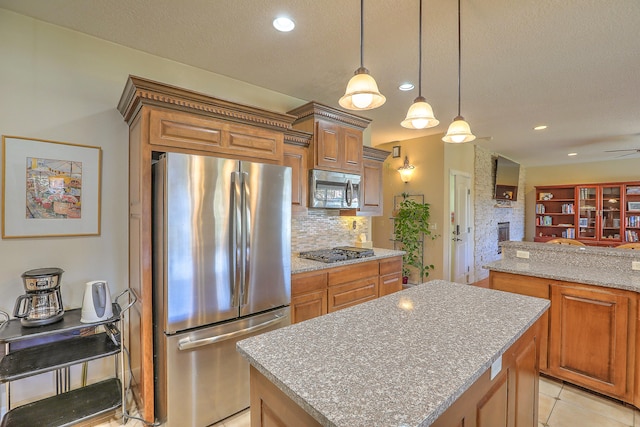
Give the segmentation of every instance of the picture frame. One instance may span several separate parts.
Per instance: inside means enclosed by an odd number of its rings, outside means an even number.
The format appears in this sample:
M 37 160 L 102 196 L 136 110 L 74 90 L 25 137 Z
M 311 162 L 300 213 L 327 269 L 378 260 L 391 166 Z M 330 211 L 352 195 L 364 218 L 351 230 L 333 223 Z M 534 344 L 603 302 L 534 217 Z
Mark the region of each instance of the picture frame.
M 640 211 L 640 202 L 628 202 L 628 211 L 632 211 L 637 212 L 635 211 Z
M 24 137 L 2 135 L 2 235 L 2 239 L 40 237 L 92 236 L 101 235 L 101 174 L 102 152 L 100 147 Z
M 392 157 L 395 158 L 399 158 L 401 155 L 401 146 L 393 146 L 392 151 Z
M 579 227 L 588 227 L 588 218 L 579 218 Z

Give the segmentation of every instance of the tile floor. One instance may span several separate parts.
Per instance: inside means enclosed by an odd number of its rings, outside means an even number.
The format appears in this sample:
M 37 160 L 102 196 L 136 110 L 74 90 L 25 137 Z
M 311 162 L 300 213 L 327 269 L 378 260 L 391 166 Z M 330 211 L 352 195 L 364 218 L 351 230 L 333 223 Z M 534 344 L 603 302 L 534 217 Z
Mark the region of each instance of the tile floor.
M 539 388 L 539 418 L 538 427 L 640 427 L 640 411 L 603 397 L 587 392 L 576 387 L 541 376 Z M 248 410 L 215 425 L 212 427 L 250 427 L 250 416 Z M 110 422 L 100 424 L 96 427 L 113 427 L 122 425 L 112 419 Z M 144 427 L 143 423 L 132 420 L 125 425 L 128 427 Z

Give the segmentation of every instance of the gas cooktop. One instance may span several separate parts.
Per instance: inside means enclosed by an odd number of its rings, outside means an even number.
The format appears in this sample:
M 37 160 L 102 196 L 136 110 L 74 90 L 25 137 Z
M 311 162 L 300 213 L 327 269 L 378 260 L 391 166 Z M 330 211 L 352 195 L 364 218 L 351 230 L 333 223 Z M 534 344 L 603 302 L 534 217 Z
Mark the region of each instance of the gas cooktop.
M 373 249 L 369 248 L 352 247 L 348 246 L 339 247 L 310 251 L 300 252 L 299 257 L 312 260 L 328 263 L 370 257 L 374 255 Z

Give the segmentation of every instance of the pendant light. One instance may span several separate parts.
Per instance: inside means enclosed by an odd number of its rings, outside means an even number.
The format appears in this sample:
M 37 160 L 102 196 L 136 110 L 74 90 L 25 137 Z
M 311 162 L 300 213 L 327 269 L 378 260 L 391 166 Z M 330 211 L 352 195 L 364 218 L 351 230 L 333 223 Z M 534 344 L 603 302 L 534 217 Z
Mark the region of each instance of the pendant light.
M 422 68 L 422 0 L 420 0 L 419 5 L 419 72 L 418 87 L 419 91 L 418 96 L 414 101 L 408 111 L 406 118 L 401 122 L 401 126 L 411 129 L 424 129 L 437 126 L 439 122 L 434 116 L 433 111 L 431 106 L 421 94 Z
M 461 16 L 460 7 L 460 0 L 458 0 L 458 115 L 453 120 L 453 121 L 449 127 L 446 135 L 441 139 L 445 142 L 452 143 L 464 143 L 473 141 L 476 137 L 471 132 L 469 125 L 460 114 L 461 94 L 460 96 L 461 88 L 461 35 L 460 14 Z
M 344 97 L 340 98 L 339 103 L 341 107 L 351 110 L 367 110 L 376 108 L 384 104 L 386 99 L 379 91 L 376 83 L 374 79 L 363 65 L 363 6 L 364 0 L 361 0 L 360 9 L 360 67 L 355 71 L 354 76 L 349 80 Z

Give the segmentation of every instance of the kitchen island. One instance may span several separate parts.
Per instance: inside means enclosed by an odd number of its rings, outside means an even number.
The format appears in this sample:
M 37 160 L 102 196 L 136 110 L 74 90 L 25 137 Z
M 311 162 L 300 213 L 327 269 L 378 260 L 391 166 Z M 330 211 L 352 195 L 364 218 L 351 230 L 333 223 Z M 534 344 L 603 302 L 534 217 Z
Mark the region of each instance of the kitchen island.
M 537 421 L 538 375 L 537 371 L 539 320 L 550 304 L 545 300 L 437 280 L 358 305 L 239 342 L 237 348 L 251 365 L 251 415 L 253 427 L 276 422 L 293 426 L 432 426 L 457 425 L 464 419 L 465 425 L 513 425 L 517 417 L 518 425 L 536 426 Z

